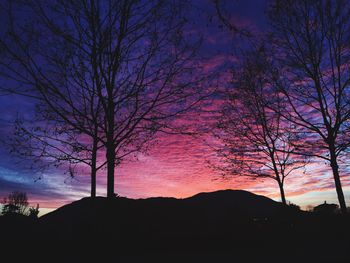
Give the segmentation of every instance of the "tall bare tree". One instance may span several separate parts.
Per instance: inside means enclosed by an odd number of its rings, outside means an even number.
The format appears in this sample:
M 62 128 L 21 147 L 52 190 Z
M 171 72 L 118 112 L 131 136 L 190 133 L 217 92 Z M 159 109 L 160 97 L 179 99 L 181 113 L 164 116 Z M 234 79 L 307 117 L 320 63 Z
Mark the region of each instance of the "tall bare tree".
M 197 67 L 195 57 L 199 41 L 190 38 L 186 41 L 183 32 L 186 20 L 183 15 L 184 1 L 171 1 L 155 0 L 149 1 L 127 0 L 118 1 L 114 0 L 98 1 L 89 0 L 71 1 L 57 1 L 43 2 L 26 0 L 14 9 L 12 1 L 8 4 L 9 28 L 6 39 L 1 40 L 1 46 L 8 58 L 1 63 L 2 75 L 7 78 L 12 92 L 34 97 L 64 125 L 68 125 L 73 130 L 103 144 L 106 155 L 107 171 L 107 197 L 114 197 L 114 186 L 115 168 L 127 155 L 143 150 L 158 131 L 172 132 L 171 122 L 179 115 L 184 113 L 200 101 L 200 93 L 197 84 L 199 80 L 193 73 Z M 92 105 L 92 110 L 81 106 L 81 100 L 85 100 Z M 23 13 L 30 14 L 27 18 L 21 19 Z M 95 118 L 96 108 L 98 113 Z M 92 133 L 91 127 L 95 128 Z
M 251 51 L 247 51 L 243 53 L 243 62 L 235 66 L 233 84 L 224 94 L 225 101 L 217 125 L 216 137 L 222 142 L 222 146 L 216 151 L 223 162 L 218 168 L 224 172 L 224 176 L 243 176 L 255 179 L 260 179 L 269 178 L 274 180 L 278 183 L 282 204 L 287 205 L 284 188 L 285 179 L 294 171 L 305 166 L 305 160 L 293 155 L 294 148 L 293 144 L 299 139 L 295 133 L 293 125 L 283 119 L 277 110 L 284 108 L 284 103 L 279 92 L 275 86 L 271 85 L 271 76 L 268 58 L 262 46 Z
M 274 52 L 280 58 L 279 77 L 275 77 L 280 84 L 280 90 L 288 106 L 283 113 L 283 117 L 296 125 L 305 139 L 298 146 L 298 153 L 303 153 L 321 158 L 329 162 L 331 167 L 341 211 L 346 214 L 346 206 L 339 168 L 339 161 L 349 148 L 350 92 L 349 82 L 350 78 L 349 70 L 350 60 L 350 6 L 348 1 L 338 0 L 306 1 L 278 0 L 272 2 L 269 9 L 270 20 L 273 27 L 272 31 L 274 47 Z

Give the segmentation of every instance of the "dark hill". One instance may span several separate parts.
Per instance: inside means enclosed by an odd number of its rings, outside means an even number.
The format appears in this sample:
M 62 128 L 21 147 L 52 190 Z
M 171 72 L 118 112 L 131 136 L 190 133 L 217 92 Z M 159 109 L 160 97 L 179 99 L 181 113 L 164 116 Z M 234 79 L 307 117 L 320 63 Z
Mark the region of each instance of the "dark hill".
M 40 218 L 41 234 L 47 241 L 53 236 L 64 243 L 68 240 L 74 243 L 80 243 L 90 239 L 99 240 L 109 239 L 125 252 L 131 247 L 144 252 L 149 250 L 166 251 L 174 249 L 184 251 L 222 249 L 235 244 L 239 246 L 247 245 L 252 242 L 258 243 L 263 241 L 272 223 L 282 225 L 289 231 L 290 224 L 288 220 L 299 217 L 302 213 L 288 207 L 284 207 L 279 203 L 268 198 L 244 191 L 225 190 L 209 193 L 201 193 L 186 199 L 164 198 L 133 199 L 123 198 L 116 198 L 111 200 L 101 197 L 95 199 L 85 198 L 62 207 Z
M 183 199 L 157 197 L 155 198 L 140 199 L 116 198 L 113 200 L 108 200 L 103 197 L 98 197 L 94 200 L 90 198 L 85 198 L 62 207 L 41 217 L 41 221 L 46 222 L 51 222 L 65 220 L 72 221 L 85 219 L 90 221 L 89 217 L 103 217 L 106 213 L 110 215 L 117 215 L 124 214 L 126 217 L 138 212 L 142 213 L 144 212 L 149 215 L 160 214 L 168 214 L 174 216 L 181 212 L 182 216 L 186 217 L 187 213 L 194 215 L 194 211 L 199 213 L 210 211 L 221 213 L 228 213 L 237 218 L 244 217 L 258 218 L 276 216 L 281 216 L 286 214 L 296 214 L 297 212 L 293 209 L 283 207 L 281 203 L 272 200 L 264 196 L 257 195 L 246 191 L 238 190 L 223 190 L 215 192 L 200 193 L 191 197 Z M 191 220 L 191 218 L 186 219 Z
M 256 220 L 268 218 L 282 218 L 288 216 L 294 216 L 301 213 L 288 207 L 283 207 L 281 203 L 272 200 L 266 197 L 257 195 L 246 191 L 238 190 L 224 190 L 208 193 L 201 193 L 191 197 L 183 199 L 169 198 L 155 198 L 139 199 L 117 198 L 110 200 L 103 197 L 98 197 L 95 199 L 85 198 L 62 207 L 40 218 L 43 225 L 55 225 L 55 229 L 62 225 L 70 228 L 77 225 L 79 229 L 82 224 L 93 224 L 102 221 L 111 223 L 120 222 L 143 224 L 162 226 L 174 226 L 180 223 L 199 225 L 207 220 L 216 221 L 229 221 L 234 222 L 238 220 Z
M 209 193 L 201 193 L 185 199 L 165 198 L 132 199 L 118 198 L 111 200 L 101 197 L 93 199 L 85 198 L 62 207 L 40 218 L 35 222 L 26 223 L 27 230 L 13 231 L 19 227 L 10 224 L 4 227 L 14 234 L 5 236 L 5 240 L 21 236 L 23 244 L 36 247 L 44 247 L 56 255 L 67 256 L 72 254 L 78 263 L 83 261 L 81 257 L 102 256 L 114 260 L 121 258 L 120 262 L 144 262 L 156 259 L 161 262 L 226 262 L 234 260 L 233 262 L 344 262 L 339 260 L 344 258 L 349 259 L 347 248 L 349 244 L 348 238 L 350 233 L 349 218 L 336 216 L 324 218 L 319 215 L 302 212 L 289 207 L 285 207 L 280 203 L 263 196 L 244 191 L 225 190 Z M 98 260 L 98 262 L 107 262 L 107 260 Z M 58 247 L 61 252 L 57 255 Z
M 216 210 L 216 212 L 224 211 L 237 217 L 244 217 L 261 218 L 266 217 L 281 216 L 286 214 L 293 214 L 297 211 L 287 208 L 283 207 L 282 204 L 264 196 L 254 194 L 250 192 L 241 190 L 223 190 L 219 191 L 206 193 L 200 193 L 184 200 L 191 205 L 200 207 L 207 210 Z

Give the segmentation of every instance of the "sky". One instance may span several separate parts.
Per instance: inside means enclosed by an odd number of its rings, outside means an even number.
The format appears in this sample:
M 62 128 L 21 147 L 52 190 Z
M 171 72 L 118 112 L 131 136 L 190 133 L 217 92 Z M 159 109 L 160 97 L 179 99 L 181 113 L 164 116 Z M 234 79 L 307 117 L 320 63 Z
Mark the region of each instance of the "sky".
M 211 146 L 213 139 L 207 135 L 194 138 L 188 136 L 158 134 L 154 145 L 147 154 L 139 154 L 136 159 L 129 160 L 116 167 L 115 191 L 118 195 L 133 198 L 143 198 L 159 196 L 182 198 L 188 197 L 201 192 L 208 192 L 223 189 L 241 189 L 267 196 L 279 201 L 279 190 L 274 180 L 254 181 L 240 177 L 232 177 L 222 178 L 219 172 L 210 167 L 209 162 L 215 162 L 216 157 Z M 52 169 L 40 174 L 27 168 L 25 161 L 19 160 L 10 154 L 6 144 L 13 133 L 13 120 L 18 116 L 30 119 L 33 113 L 33 103 L 30 99 L 16 96 L 1 96 L 0 101 L 0 198 L 4 197 L 14 190 L 27 192 L 31 206 L 39 202 L 42 214 L 68 203 L 89 196 L 89 174 L 79 173 L 73 179 L 63 169 Z M 209 22 L 208 17 L 214 12 L 212 1 L 206 0 L 198 0 L 194 2 L 195 7 L 190 12 L 192 28 L 203 35 L 202 53 L 205 54 L 205 70 L 209 71 L 222 67 L 228 69 L 227 65 L 234 63 L 235 59 L 230 54 L 231 48 L 238 41 L 214 22 Z M 287 179 L 285 189 L 287 200 L 306 209 L 309 204 L 313 206 L 325 202 L 337 203 L 330 167 L 321 162 L 308 165 L 306 169 L 297 171 Z M 231 18 L 237 25 L 246 26 L 255 32 L 259 32 L 268 28 L 264 12 L 266 1 L 260 0 L 230 1 L 225 10 L 229 11 Z M 199 112 L 185 118 L 199 126 L 203 126 L 213 121 L 216 116 L 207 113 L 203 114 Z M 106 170 L 101 170 L 98 176 L 97 185 L 97 195 L 106 196 Z M 350 204 L 350 181 L 349 176 L 343 176 L 343 183 L 346 199 Z M 214 102 L 207 107 L 215 110 L 221 103 Z

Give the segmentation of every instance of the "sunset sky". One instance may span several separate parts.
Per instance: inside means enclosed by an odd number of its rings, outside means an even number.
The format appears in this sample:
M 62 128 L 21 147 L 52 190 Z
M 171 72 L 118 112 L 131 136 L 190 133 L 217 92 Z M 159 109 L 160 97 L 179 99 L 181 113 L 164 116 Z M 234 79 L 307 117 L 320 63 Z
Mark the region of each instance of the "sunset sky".
M 209 135 L 205 135 L 194 137 L 179 135 L 159 134 L 153 146 L 147 154 L 139 154 L 136 159 L 126 160 L 120 167 L 116 167 L 115 192 L 122 196 L 133 198 L 144 198 L 158 196 L 185 198 L 200 192 L 207 192 L 222 189 L 243 189 L 279 200 L 279 191 L 276 182 L 270 179 L 255 181 L 237 177 L 223 179 L 218 172 L 209 167 L 208 163 L 217 161 L 212 148 L 215 142 Z M 30 99 L 16 96 L 1 96 L 0 101 L 0 137 L 2 142 L 0 150 L 0 198 L 4 197 L 14 190 L 27 192 L 31 205 L 39 203 L 43 213 L 83 197 L 89 196 L 89 174 L 79 173 L 73 179 L 62 169 L 51 169 L 41 174 L 28 170 L 24 162 L 13 157 L 6 146 L 9 137 L 13 132 L 13 121 L 18 115 L 29 120 L 33 113 L 33 103 Z M 205 0 L 198 0 L 193 4 L 197 7 L 190 11 L 191 25 L 189 30 L 203 35 L 204 42 L 201 50 L 205 71 L 222 70 L 222 81 L 227 75 L 231 64 L 236 62 L 232 53 L 232 47 L 239 41 L 231 36 L 227 31 L 219 27 L 215 21 L 210 22 L 208 18 L 214 13 L 213 1 Z M 312 163 L 305 168 L 296 172 L 287 179 L 285 185 L 286 196 L 288 200 L 305 208 L 309 205 L 316 205 L 325 202 L 337 203 L 332 174 L 329 166 L 322 161 Z M 260 0 L 233 1 L 228 7 L 233 21 L 238 25 L 248 27 L 255 32 L 262 32 L 268 28 L 264 12 L 266 1 Z M 205 106 L 210 112 L 193 112 L 180 121 L 189 121 L 197 127 L 207 127 L 215 118 L 215 111 L 220 104 L 220 100 L 215 99 Z M 97 193 L 103 197 L 106 193 L 106 169 L 99 172 L 97 183 Z M 350 178 L 345 170 L 342 179 L 343 187 L 347 202 L 350 203 Z

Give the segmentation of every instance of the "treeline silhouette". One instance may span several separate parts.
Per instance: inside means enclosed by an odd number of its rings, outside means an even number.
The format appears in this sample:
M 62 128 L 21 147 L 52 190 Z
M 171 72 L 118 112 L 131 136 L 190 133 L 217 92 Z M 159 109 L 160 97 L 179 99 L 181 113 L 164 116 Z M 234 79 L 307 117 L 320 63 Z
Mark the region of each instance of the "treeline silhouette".
M 4 198 L 1 203 L 2 207 L 0 215 L 4 216 L 15 215 L 21 215 L 26 216 L 33 217 L 37 218 L 39 213 L 39 204 L 36 205 L 36 207 L 29 207 L 28 199 L 27 197 L 27 193 L 23 192 L 14 191 L 7 196 L 9 197 Z

